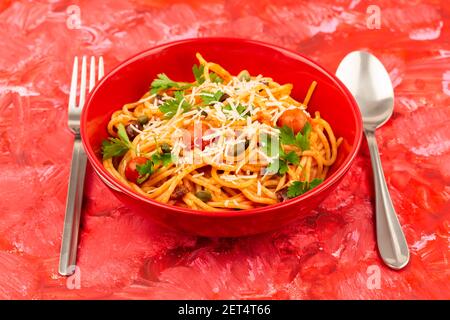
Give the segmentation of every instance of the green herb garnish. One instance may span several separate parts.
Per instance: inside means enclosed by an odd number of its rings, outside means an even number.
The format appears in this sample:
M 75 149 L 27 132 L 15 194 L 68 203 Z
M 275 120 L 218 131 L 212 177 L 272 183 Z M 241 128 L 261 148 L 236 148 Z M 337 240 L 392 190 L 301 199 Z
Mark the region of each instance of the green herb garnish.
M 309 183 L 305 181 L 295 181 L 288 187 L 287 194 L 288 198 L 293 198 L 303 194 L 312 189 L 316 187 L 321 183 L 323 182 L 323 179 L 314 178 L 310 183 L 309 181 Z
M 136 165 L 136 170 L 138 171 L 139 175 L 138 179 L 135 181 L 139 184 L 140 184 L 146 180 L 154 171 L 154 164 L 152 160 L 148 159 L 143 165 Z
M 157 79 L 154 79 L 152 83 L 151 84 L 151 88 L 150 92 L 153 94 L 166 90 L 173 88 L 174 88 L 178 90 L 183 90 L 191 87 L 193 85 L 192 84 L 184 82 L 177 82 L 170 79 L 166 74 L 162 73 L 157 75 Z
M 278 174 L 283 175 L 288 171 L 288 164 L 293 164 L 295 165 L 299 163 L 299 158 L 297 154 L 293 151 L 291 151 L 287 154 L 285 154 L 280 145 L 279 152 L 279 157 L 278 162 L 279 160 L 279 165 Z
M 311 125 L 307 121 L 301 132 L 299 132 L 294 136 L 293 130 L 289 127 L 285 125 L 280 128 L 280 143 L 287 145 L 295 145 L 304 151 L 309 149 L 309 137 L 311 130 Z
M 154 153 L 151 157 L 151 159 L 149 159 L 142 165 L 136 165 L 136 170 L 137 170 L 139 174 L 139 178 L 137 179 L 137 183 L 141 184 L 143 182 L 148 179 L 149 176 L 154 173 L 155 169 L 155 166 L 161 164 L 162 166 L 166 166 L 170 164 L 172 161 L 172 157 L 171 153 Z
M 152 160 L 155 165 L 160 164 L 161 164 L 164 166 L 165 166 L 169 165 L 172 161 L 172 154 L 170 153 L 156 153 L 152 155 Z
M 296 135 L 295 140 L 296 138 L 296 145 L 300 147 L 303 150 L 308 150 L 309 148 L 309 137 L 311 130 L 311 126 L 309 122 L 306 122 L 305 126 L 303 128 L 301 134 L 300 132 Z
M 117 126 L 118 130 L 118 138 L 111 138 L 111 137 L 106 140 L 102 141 L 102 154 L 104 160 L 117 156 L 121 156 L 125 154 L 131 147 L 131 143 L 126 133 L 125 126 L 121 123 Z
M 272 141 L 273 137 L 269 135 L 266 141 L 262 140 L 261 144 L 263 152 L 269 157 L 275 157 L 277 158 L 267 166 L 267 170 L 272 173 L 277 173 L 281 175 L 285 174 L 288 170 L 288 164 L 292 164 L 297 165 L 300 161 L 298 156 L 295 151 L 291 151 L 286 154 L 283 149 L 280 142 L 274 146 L 272 146 Z M 276 164 L 278 160 L 278 169 Z
M 198 84 L 202 84 L 204 82 L 203 71 L 204 67 L 201 65 L 197 66 L 199 65 L 194 64 L 192 68 L 192 71 L 196 80 L 196 81 Z
M 283 127 L 279 128 L 280 132 L 280 141 L 282 144 L 289 145 L 294 145 L 295 143 L 295 137 L 292 129 L 289 127 L 285 125 Z
M 194 64 L 192 68 L 192 71 L 196 80 L 197 84 L 199 85 L 203 83 L 204 83 L 205 79 L 203 74 L 204 72 L 204 66 L 202 65 L 198 65 Z M 212 72 L 211 71 L 209 75 L 211 82 L 218 83 L 222 83 L 223 81 L 223 79 L 219 77 L 216 73 Z
M 219 91 L 212 93 L 206 91 L 202 91 L 200 95 L 204 105 L 209 105 L 214 102 L 218 102 L 223 95 L 223 92 Z
M 247 107 L 239 104 L 240 105 L 236 106 L 236 110 L 240 116 L 245 117 L 249 116 L 250 115 L 248 111 L 246 113 Z M 226 105 L 222 108 L 225 110 L 227 110 L 231 111 L 232 109 L 230 105 Z
M 173 99 L 166 100 L 163 104 L 159 106 L 159 110 L 163 113 L 164 113 L 166 118 L 170 118 L 174 116 L 177 112 L 179 107 L 183 108 L 183 112 L 189 111 L 192 107 L 185 99 L 182 91 L 176 91 Z

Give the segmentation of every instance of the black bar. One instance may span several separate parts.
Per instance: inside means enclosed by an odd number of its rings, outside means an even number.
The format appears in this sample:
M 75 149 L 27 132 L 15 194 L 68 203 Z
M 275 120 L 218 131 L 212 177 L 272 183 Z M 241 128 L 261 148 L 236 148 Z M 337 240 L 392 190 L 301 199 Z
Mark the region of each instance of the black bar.
M 47 317 L 67 315 L 83 319 L 97 313 L 104 319 L 108 316 L 118 317 L 126 319 L 190 319 L 194 320 L 203 319 L 296 319 L 315 320 L 331 313 L 333 317 L 341 315 L 347 318 L 355 317 L 359 319 L 370 317 L 380 317 L 380 320 L 391 319 L 395 316 L 405 319 L 406 315 L 413 313 L 416 317 L 421 315 L 429 319 L 440 317 L 448 312 L 450 305 L 449 301 L 404 301 L 400 300 L 392 301 L 388 300 L 382 301 L 342 301 L 328 300 L 324 301 L 312 300 L 303 301 L 267 300 L 181 300 L 173 301 L 169 300 L 139 301 L 113 301 L 1 301 L 0 306 L 3 313 L 9 308 L 16 317 L 22 313 L 37 315 L 41 313 Z

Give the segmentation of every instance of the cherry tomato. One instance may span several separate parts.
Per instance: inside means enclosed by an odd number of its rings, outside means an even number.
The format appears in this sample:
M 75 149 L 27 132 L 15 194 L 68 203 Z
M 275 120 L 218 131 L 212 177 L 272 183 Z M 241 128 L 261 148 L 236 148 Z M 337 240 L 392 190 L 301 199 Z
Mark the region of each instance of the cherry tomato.
M 291 110 L 286 110 L 280 117 L 277 122 L 278 127 L 282 127 L 285 125 L 289 127 L 293 130 L 294 134 L 296 134 L 301 131 L 308 120 L 308 118 L 306 114 L 300 109 L 289 109 Z
M 128 180 L 135 183 L 137 182 L 137 180 L 140 176 L 139 172 L 137 170 L 136 166 L 139 165 L 144 165 L 147 161 L 148 159 L 144 157 L 136 157 L 129 161 L 126 167 L 125 171 L 125 175 Z
M 191 140 L 191 147 L 194 148 L 199 148 L 203 151 L 205 147 L 210 144 L 210 140 L 203 140 L 202 137 L 208 133 L 205 132 L 207 132 L 209 128 L 206 124 L 202 122 L 201 125 L 197 124 L 196 125 L 192 124 L 185 129 L 190 132 Z M 200 130 L 201 127 L 201 132 Z

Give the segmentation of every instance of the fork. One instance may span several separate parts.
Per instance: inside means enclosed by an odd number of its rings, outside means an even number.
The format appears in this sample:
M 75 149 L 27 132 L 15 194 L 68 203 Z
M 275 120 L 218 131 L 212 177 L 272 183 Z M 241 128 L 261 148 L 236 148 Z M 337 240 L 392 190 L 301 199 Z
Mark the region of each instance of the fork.
M 59 268 L 59 273 L 64 276 L 72 275 L 75 272 L 79 229 L 83 192 L 85 173 L 87 157 L 82 145 L 80 134 L 80 117 L 82 109 L 84 105 L 86 92 L 86 77 L 87 68 L 86 57 L 82 56 L 79 101 L 76 105 L 78 74 L 78 57 L 75 57 L 73 67 L 68 108 L 68 125 L 75 137 L 71 164 L 71 168 L 66 205 L 65 218 L 60 255 Z M 93 88 L 96 81 L 96 58 L 91 56 L 90 62 L 89 93 Z M 104 76 L 104 65 L 103 58 L 100 57 L 98 63 L 98 81 Z

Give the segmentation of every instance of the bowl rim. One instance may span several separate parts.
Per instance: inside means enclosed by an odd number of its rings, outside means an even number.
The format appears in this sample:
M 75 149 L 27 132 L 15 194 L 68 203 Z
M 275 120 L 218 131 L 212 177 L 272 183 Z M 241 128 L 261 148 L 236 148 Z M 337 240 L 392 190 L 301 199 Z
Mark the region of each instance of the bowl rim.
M 80 130 L 83 145 L 90 163 L 103 182 L 110 188 L 112 187 L 130 197 L 161 209 L 169 210 L 188 215 L 198 215 L 210 217 L 220 217 L 230 218 L 240 216 L 249 216 L 259 214 L 263 214 L 275 210 L 286 208 L 307 200 L 329 189 L 341 179 L 349 169 L 360 148 L 363 134 L 363 130 L 362 117 L 357 103 L 352 95 L 343 83 L 332 73 L 328 71 L 318 63 L 300 53 L 272 44 L 256 40 L 242 38 L 224 37 L 206 37 L 202 38 L 190 38 L 163 43 L 141 51 L 123 61 L 110 71 L 105 74 L 103 78 L 99 81 L 88 95 L 81 115 Z M 340 166 L 333 174 L 325 179 L 324 182 L 311 190 L 299 196 L 286 201 L 258 208 L 232 211 L 221 210 L 219 211 L 208 211 L 198 210 L 176 206 L 159 202 L 141 195 L 121 183 L 106 170 L 101 162 L 97 157 L 91 145 L 87 143 L 87 116 L 89 107 L 96 93 L 102 86 L 105 82 L 130 64 L 142 58 L 169 47 L 187 43 L 212 42 L 231 42 L 244 43 L 269 48 L 290 56 L 307 64 L 333 80 L 334 84 L 344 95 L 351 107 L 352 113 L 351 115 L 355 124 L 355 138 L 349 153 Z M 105 183 L 105 179 L 109 184 Z

